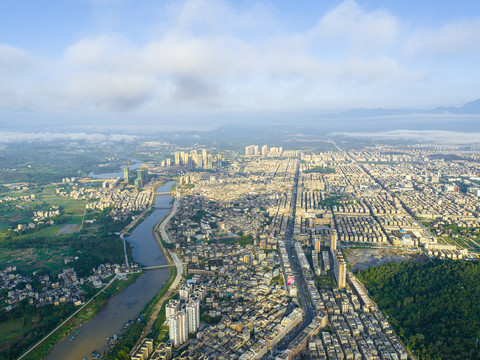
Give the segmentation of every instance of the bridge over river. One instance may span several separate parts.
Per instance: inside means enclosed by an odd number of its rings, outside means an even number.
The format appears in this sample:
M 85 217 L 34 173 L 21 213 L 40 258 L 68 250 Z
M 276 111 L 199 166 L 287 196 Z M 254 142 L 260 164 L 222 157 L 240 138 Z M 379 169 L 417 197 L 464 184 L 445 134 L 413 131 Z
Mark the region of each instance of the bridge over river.
M 171 263 L 173 264 L 156 265 L 143 267 L 143 270 L 155 270 L 167 268 L 173 266 L 175 266 L 175 263 Z M 187 263 L 181 263 L 183 265 Z

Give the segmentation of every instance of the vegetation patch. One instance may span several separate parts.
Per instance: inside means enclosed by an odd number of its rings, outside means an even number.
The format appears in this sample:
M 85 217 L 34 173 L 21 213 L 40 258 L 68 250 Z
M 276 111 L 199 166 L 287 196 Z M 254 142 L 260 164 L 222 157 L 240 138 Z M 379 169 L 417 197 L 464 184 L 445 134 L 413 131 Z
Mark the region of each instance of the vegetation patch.
M 327 174 L 331 174 L 335 173 L 335 169 L 328 167 L 326 167 L 316 166 L 312 168 L 304 171 L 304 173 L 314 173 Z
M 365 284 L 373 299 L 389 318 L 391 324 L 409 348 L 414 349 L 415 353 L 422 360 L 459 359 L 480 359 L 480 348 L 478 342 L 480 338 L 480 262 L 444 261 L 435 260 L 427 263 L 416 263 L 412 261 L 399 263 L 392 262 L 378 267 L 371 267 L 358 273 L 358 278 Z

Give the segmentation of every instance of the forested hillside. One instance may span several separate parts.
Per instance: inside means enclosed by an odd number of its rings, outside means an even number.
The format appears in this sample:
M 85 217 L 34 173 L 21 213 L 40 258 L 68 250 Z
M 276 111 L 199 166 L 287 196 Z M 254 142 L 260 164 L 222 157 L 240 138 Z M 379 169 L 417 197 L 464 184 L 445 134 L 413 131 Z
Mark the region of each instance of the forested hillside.
M 376 267 L 371 267 L 358 273 L 358 278 L 365 283 L 373 299 L 389 318 L 390 322 L 407 346 L 413 349 L 421 360 L 432 359 L 480 359 L 480 344 L 478 344 L 480 337 L 480 262 L 446 261 L 432 261 L 424 264 L 411 262 L 397 263 L 391 263 Z

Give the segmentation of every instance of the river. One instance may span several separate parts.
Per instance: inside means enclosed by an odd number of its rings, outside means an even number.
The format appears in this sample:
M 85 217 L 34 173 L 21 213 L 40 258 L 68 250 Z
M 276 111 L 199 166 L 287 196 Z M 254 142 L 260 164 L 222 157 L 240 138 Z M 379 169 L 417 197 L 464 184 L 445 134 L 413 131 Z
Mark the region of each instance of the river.
M 98 350 L 105 346 L 108 338 L 119 332 L 124 324 L 130 320 L 136 319 L 144 307 L 162 287 L 169 275 L 168 269 L 147 271 L 132 284 L 121 292 L 112 297 L 104 308 L 99 312 L 95 318 L 80 327 L 78 333 L 73 339 L 69 336 L 58 344 L 48 356 L 46 360 L 81 360 L 86 356 L 90 355 L 94 350 Z M 133 246 L 133 257 L 139 263 L 146 266 L 162 265 L 167 263 L 152 234 L 153 227 L 164 217 L 168 214 L 168 209 L 157 209 L 138 225 L 127 239 Z M 155 205 L 168 205 L 172 199 L 170 195 L 160 195 L 155 198 Z M 169 182 L 159 187 L 158 191 L 163 192 L 169 190 L 173 182 Z
M 125 165 L 120 167 L 121 171 L 112 172 L 104 173 L 98 173 L 90 172 L 87 176 L 91 178 L 102 179 L 123 178 L 124 176 L 124 167 L 128 165 Z M 135 170 L 140 169 L 143 163 L 137 160 L 132 160 L 133 164 L 127 166 L 129 167 L 131 174 Z

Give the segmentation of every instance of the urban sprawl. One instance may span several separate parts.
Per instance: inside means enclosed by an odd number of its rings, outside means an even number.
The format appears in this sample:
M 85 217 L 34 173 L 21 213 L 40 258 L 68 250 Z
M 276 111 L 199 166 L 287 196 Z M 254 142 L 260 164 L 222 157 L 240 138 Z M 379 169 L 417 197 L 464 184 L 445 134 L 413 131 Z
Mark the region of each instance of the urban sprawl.
M 474 152 L 461 152 L 454 148 L 409 146 L 400 147 L 378 146 L 360 150 L 342 150 L 335 143 L 337 151 L 307 152 L 257 145 L 246 146 L 244 155 L 229 151 L 213 156 L 208 149 L 175 149 L 161 164 L 140 168 L 133 186 L 126 187 L 132 179 L 127 166 L 123 179 L 104 180 L 102 188 L 85 188 L 77 179 L 65 179 L 69 189 L 59 186 L 57 195 L 89 201 L 85 209 L 110 209 L 113 220 L 125 220 L 135 211 L 146 211 L 153 202 L 154 192 L 150 174 L 177 176 L 175 203 L 163 239 L 182 262 L 184 275 L 176 297 L 169 300 L 165 307 L 168 340 L 160 342 L 146 337 L 130 353 L 131 360 L 202 359 L 293 359 L 302 357 L 311 359 L 388 360 L 412 358 L 349 265 L 348 250 L 352 248 L 383 249 L 430 258 L 467 260 L 477 258 L 480 230 L 480 157 Z M 80 286 L 87 281 L 99 288 L 113 277 L 133 270 L 127 265 L 105 265 L 96 269 L 89 278 L 79 279 L 72 268 L 66 268 L 55 280 L 44 275 L 27 277 L 15 273 L 15 268 L 11 267 L 0 272 L 0 285 L 9 291 L 4 305 L 8 312 L 17 301 L 25 299 L 33 306 L 71 302 L 79 306 L 86 301 Z M 52 222 L 61 214 L 57 207 L 36 213 L 31 227 Z M 27 284 L 21 291 L 12 289 L 20 282 Z M 32 289 L 33 278 L 41 284 L 40 289 Z M 445 155 L 456 153 L 454 160 Z M 26 229 L 16 226 L 17 233 Z

